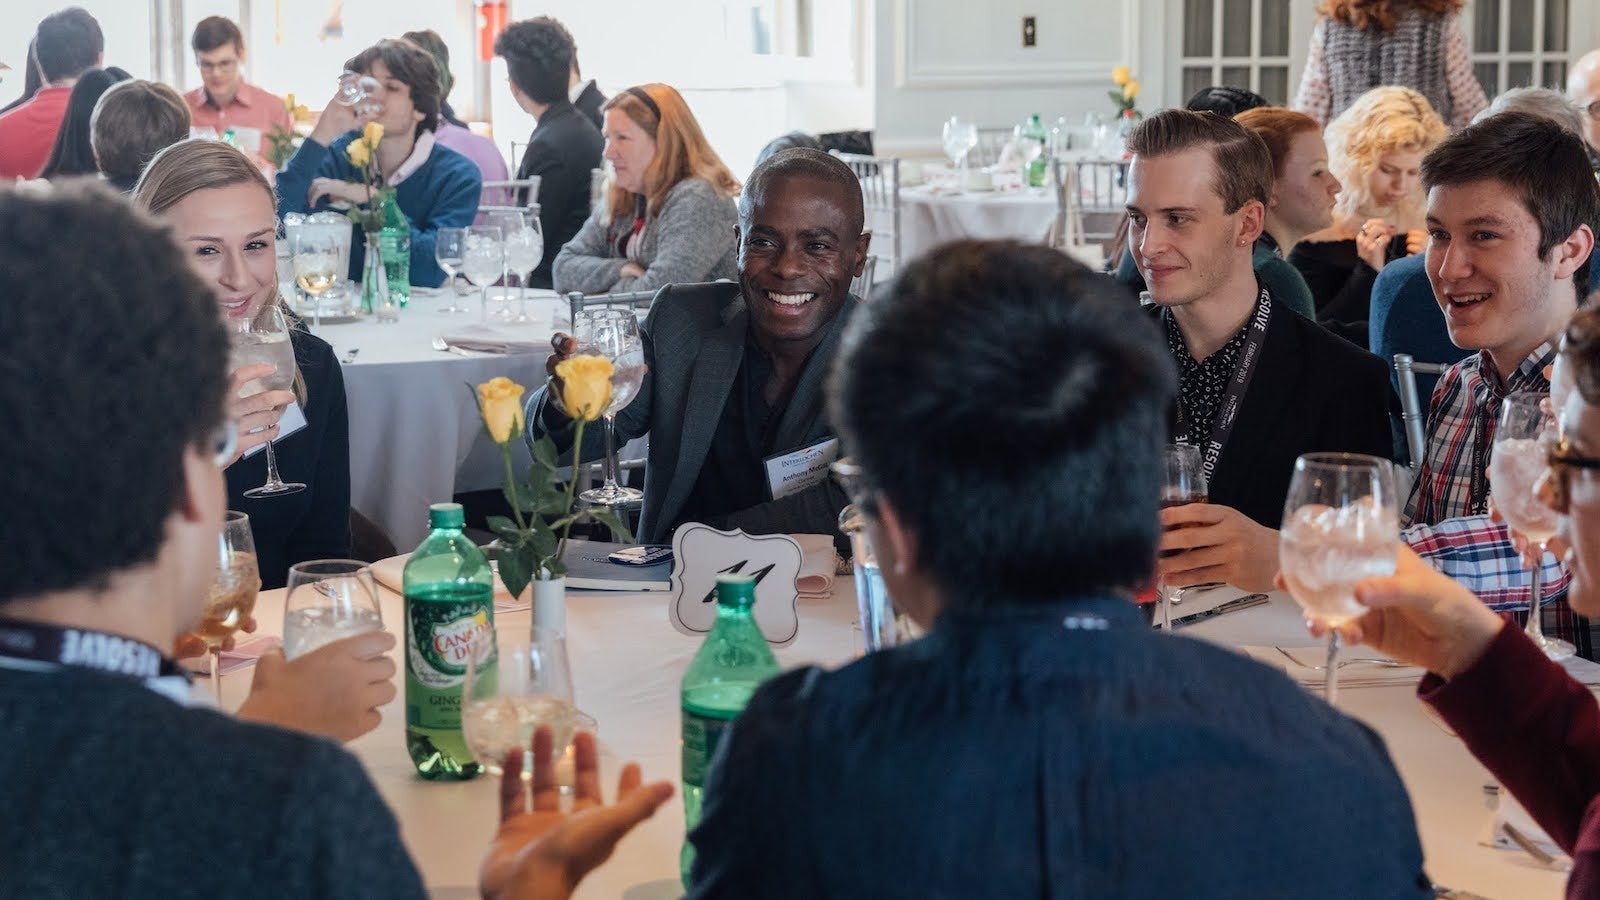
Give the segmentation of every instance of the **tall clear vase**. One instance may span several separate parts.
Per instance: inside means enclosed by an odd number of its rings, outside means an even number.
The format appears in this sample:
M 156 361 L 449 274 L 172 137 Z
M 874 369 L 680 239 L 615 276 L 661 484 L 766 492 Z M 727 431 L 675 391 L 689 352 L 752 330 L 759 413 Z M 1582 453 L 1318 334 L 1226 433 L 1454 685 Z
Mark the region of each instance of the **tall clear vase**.
M 381 235 L 377 232 L 366 232 L 361 309 L 363 314 L 374 315 L 379 322 L 398 322 L 398 309 L 395 299 L 389 289 L 386 268 L 384 261 Z

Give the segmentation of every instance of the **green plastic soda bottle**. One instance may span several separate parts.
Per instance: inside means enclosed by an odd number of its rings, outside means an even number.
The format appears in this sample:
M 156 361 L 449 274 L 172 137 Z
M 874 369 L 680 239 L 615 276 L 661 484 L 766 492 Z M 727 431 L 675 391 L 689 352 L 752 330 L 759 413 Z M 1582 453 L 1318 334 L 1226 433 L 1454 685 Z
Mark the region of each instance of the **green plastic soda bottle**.
M 1027 161 L 1025 174 L 1026 185 L 1030 187 L 1042 187 L 1046 185 L 1049 173 L 1048 144 L 1048 135 L 1037 113 L 1029 116 L 1023 131 L 1023 140 L 1037 147 L 1037 155 L 1033 155 L 1035 147 L 1030 147 L 1024 157 Z
M 380 233 L 380 241 L 388 288 L 397 305 L 402 309 L 407 306 L 410 296 L 410 270 L 411 236 L 409 221 L 400 209 L 393 193 L 387 193 L 381 207 L 383 223 Z
M 706 772 L 724 730 L 738 716 L 760 684 L 780 671 L 778 662 L 752 616 L 756 582 L 748 576 L 724 574 L 716 578 L 717 618 L 701 647 L 692 660 L 681 683 L 682 737 L 682 779 L 687 832 L 698 824 Z M 681 877 L 687 887 L 694 856 L 692 845 L 686 840 L 681 853 Z
M 466 780 L 476 776 L 481 770 L 466 744 L 461 727 L 462 690 L 471 643 L 476 635 L 493 632 L 493 572 L 484 553 L 463 534 L 464 514 L 461 504 L 442 503 L 430 506 L 430 533 L 408 560 L 403 573 L 405 644 L 405 699 L 407 748 L 418 773 L 427 780 Z

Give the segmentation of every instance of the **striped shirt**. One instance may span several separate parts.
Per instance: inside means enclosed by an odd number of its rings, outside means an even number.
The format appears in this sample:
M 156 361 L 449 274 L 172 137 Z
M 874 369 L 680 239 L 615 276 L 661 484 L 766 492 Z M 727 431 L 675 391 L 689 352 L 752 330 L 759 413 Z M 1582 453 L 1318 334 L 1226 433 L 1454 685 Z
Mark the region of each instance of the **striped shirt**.
M 1366 31 L 1320 16 L 1313 29 L 1307 61 L 1291 108 L 1309 114 L 1325 127 L 1365 91 L 1380 85 L 1396 84 L 1416 89 L 1426 97 L 1446 123 L 1457 128 L 1469 124 L 1475 114 L 1488 106 L 1488 100 L 1474 73 L 1457 12 L 1435 17 L 1414 10 L 1401 14 L 1393 32 L 1380 32 L 1374 27 Z
M 1545 342 L 1528 355 L 1508 379 L 1502 379 L 1485 352 L 1472 355 L 1451 367 L 1439 380 L 1432 397 L 1425 456 L 1417 474 L 1405 512 L 1403 538 L 1437 569 L 1465 585 L 1493 609 L 1526 607 L 1531 577 L 1511 544 L 1507 527 L 1488 516 L 1489 487 L 1486 472 L 1501 404 L 1506 395 L 1518 391 L 1548 392 L 1550 385 L 1543 372 L 1556 356 L 1553 342 Z M 1546 600 L 1566 590 L 1569 574 L 1553 554 L 1545 554 L 1542 570 L 1542 593 Z

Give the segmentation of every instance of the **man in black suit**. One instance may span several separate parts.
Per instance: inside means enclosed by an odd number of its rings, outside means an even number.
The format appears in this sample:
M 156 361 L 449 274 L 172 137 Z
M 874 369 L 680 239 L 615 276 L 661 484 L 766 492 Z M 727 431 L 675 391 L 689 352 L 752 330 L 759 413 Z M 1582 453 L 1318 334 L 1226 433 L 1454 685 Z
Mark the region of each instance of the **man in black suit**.
M 1274 176 L 1270 156 L 1261 138 L 1234 121 L 1209 113 L 1167 109 L 1135 127 L 1127 145 L 1133 155 L 1129 175 L 1130 244 L 1149 289 L 1179 374 L 1179 394 L 1175 407 L 1175 439 L 1200 447 L 1209 479 L 1209 501 L 1164 509 L 1161 574 L 1173 586 L 1222 581 L 1249 590 L 1271 590 L 1278 567 L 1278 526 L 1295 458 L 1307 452 L 1344 451 L 1391 458 L 1393 449 L 1388 413 L 1393 395 L 1384 362 L 1287 310 L 1259 283 L 1251 265 L 1252 244 L 1260 234 Z
M 596 125 L 571 105 L 568 94 L 569 74 L 575 65 L 575 47 L 570 34 L 559 22 L 544 16 L 512 24 L 496 39 L 495 53 L 506 59 L 511 90 L 521 108 L 538 119 L 516 174 L 517 179 L 540 177 L 538 198 L 544 241 L 544 254 L 529 283 L 536 287 L 552 287 L 551 267 L 559 251 L 579 230 L 591 212 L 591 172 L 600 166 L 604 142 Z
M 827 463 L 838 455 L 840 446 L 824 405 L 823 383 L 845 325 L 859 302 L 849 291 L 866 258 L 870 235 L 864 232 L 863 197 L 858 179 L 843 161 L 814 149 L 793 149 L 777 154 L 753 171 L 739 199 L 739 283 L 667 285 L 656 296 L 641 330 L 647 373 L 638 394 L 615 418 L 620 442 L 648 433 L 650 439 L 639 533 L 644 543 L 668 543 L 678 524 L 693 521 L 752 533 L 835 533 L 844 495 L 828 476 Z M 548 431 L 564 451 L 574 438 L 573 423 L 539 389 L 529 402 L 529 439 Z M 546 368 L 550 371 L 577 348 L 572 338 L 558 335 Z M 599 428 L 585 431 L 583 457 L 597 459 L 603 449 Z

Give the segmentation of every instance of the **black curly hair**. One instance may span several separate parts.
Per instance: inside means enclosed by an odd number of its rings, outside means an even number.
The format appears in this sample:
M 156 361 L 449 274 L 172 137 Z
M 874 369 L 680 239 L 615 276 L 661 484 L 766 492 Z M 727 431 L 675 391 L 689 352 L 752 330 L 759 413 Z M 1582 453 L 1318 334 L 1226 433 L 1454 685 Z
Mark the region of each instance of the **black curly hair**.
M 228 340 L 209 288 L 193 274 L 167 231 L 107 188 L 84 179 L 45 189 L 0 189 L 0 355 L 0 417 L 12 430 L 0 446 L 0 508 L 27 518 L 0 540 L 0 604 L 67 589 L 103 589 L 114 573 L 154 560 L 164 541 L 166 522 L 184 492 L 182 461 L 185 448 L 207 445 L 222 422 Z
M 495 54 L 506 59 L 510 78 L 520 91 L 539 104 L 553 104 L 567 99 L 570 72 L 574 64 L 576 51 L 573 37 L 560 22 L 552 18 L 543 16 L 510 24 L 495 41 Z

